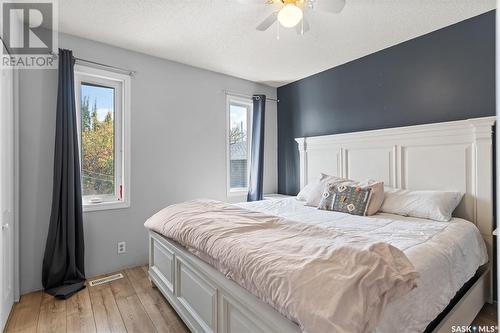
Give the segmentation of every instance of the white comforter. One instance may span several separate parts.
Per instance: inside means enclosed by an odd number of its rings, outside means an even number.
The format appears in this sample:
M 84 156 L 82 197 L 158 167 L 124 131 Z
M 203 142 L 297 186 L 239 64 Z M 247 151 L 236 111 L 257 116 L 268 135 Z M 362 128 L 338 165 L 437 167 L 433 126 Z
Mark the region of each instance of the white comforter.
M 386 306 L 382 319 L 375 332 L 379 333 L 406 332 L 423 332 L 429 323 L 441 313 L 465 282 L 472 278 L 478 268 L 488 261 L 485 244 L 475 225 L 462 219 L 454 218 L 449 222 L 443 222 L 385 214 L 363 217 L 321 210 L 305 206 L 294 198 L 236 204 L 241 207 L 327 228 L 350 235 L 361 235 L 391 244 L 404 252 L 415 267 L 420 276 L 417 288 Z

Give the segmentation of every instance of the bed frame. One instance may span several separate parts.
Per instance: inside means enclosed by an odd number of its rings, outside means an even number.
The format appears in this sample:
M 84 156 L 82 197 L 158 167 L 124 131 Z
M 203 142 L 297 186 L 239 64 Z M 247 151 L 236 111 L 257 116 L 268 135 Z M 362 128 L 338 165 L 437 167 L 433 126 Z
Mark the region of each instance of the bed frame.
M 456 211 L 456 215 L 475 223 L 487 244 L 488 254 L 492 258 L 493 203 L 492 182 L 492 127 L 495 121 L 494 116 L 460 121 L 324 136 L 301 138 L 296 139 L 299 149 L 301 187 L 317 177 L 320 172 L 355 179 L 378 179 L 393 187 L 416 189 L 453 190 L 465 193 L 464 198 Z M 149 275 L 153 284 L 158 287 L 192 332 L 244 333 L 269 332 L 300 332 L 298 326 L 280 314 L 270 306 L 260 300 L 176 243 L 156 233 L 150 231 Z M 463 296 L 453 301 L 432 329 L 434 333 L 451 332 L 451 325 L 469 325 L 487 300 L 491 300 L 491 269 L 487 266 L 480 270 L 474 279 L 464 287 Z

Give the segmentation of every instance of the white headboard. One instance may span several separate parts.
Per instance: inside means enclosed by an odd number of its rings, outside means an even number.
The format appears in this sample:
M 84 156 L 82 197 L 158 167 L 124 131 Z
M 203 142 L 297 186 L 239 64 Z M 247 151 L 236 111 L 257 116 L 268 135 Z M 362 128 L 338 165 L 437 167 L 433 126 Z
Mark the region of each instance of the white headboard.
M 320 172 L 341 177 L 359 180 L 371 179 L 382 180 L 388 186 L 417 190 L 447 190 L 464 192 L 465 196 L 454 214 L 476 224 L 485 239 L 491 256 L 492 244 L 493 208 L 492 145 L 492 128 L 496 117 L 487 117 L 466 120 L 350 133 L 296 139 L 300 155 L 300 179 L 301 189 L 310 180 L 318 178 Z

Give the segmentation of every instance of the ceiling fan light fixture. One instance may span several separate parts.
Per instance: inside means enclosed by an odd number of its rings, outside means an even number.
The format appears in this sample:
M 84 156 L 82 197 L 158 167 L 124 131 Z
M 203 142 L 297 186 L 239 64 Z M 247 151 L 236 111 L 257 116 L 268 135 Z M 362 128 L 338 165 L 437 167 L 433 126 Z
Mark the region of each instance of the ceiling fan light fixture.
M 302 20 L 303 14 L 302 10 L 294 4 L 290 3 L 288 3 L 279 11 L 277 17 L 279 22 L 282 26 L 287 28 L 291 28 L 295 26 Z

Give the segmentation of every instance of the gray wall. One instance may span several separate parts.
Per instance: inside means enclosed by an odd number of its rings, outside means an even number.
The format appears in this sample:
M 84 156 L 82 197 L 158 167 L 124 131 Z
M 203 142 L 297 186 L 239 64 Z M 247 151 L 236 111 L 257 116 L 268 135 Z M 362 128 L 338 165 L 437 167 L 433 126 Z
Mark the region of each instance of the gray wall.
M 148 217 L 168 204 L 199 197 L 204 197 L 226 200 L 226 114 L 224 89 L 250 94 L 262 93 L 275 98 L 276 89 L 240 79 L 121 49 L 68 35 L 60 35 L 59 47 L 72 49 L 76 57 L 137 70 L 137 75 L 132 79 L 131 150 L 131 208 L 124 209 L 85 213 L 86 273 L 88 277 L 147 262 L 147 234 L 143 224 Z M 41 288 L 41 269 L 51 205 L 53 154 L 57 85 L 57 72 L 46 70 L 23 70 L 20 77 L 20 282 L 22 294 Z M 266 112 L 265 192 L 271 193 L 277 190 L 277 112 L 275 103 L 268 102 Z M 116 246 L 117 241 L 127 241 L 127 254 L 117 255 Z
M 331 134 L 463 119 L 495 115 L 495 12 L 492 11 L 386 49 L 351 62 L 278 88 L 279 103 L 278 110 L 278 155 L 279 193 L 296 194 L 299 189 L 299 155 L 294 138 L 299 137 Z

